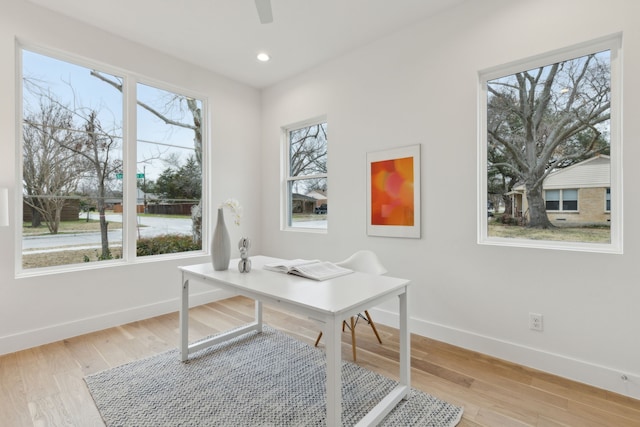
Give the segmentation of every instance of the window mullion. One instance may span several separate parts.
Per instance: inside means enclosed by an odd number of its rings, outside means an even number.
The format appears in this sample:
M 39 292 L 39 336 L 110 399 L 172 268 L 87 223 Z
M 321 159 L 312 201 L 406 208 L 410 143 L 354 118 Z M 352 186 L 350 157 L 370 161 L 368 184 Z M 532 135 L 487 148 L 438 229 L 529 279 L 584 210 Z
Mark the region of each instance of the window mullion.
M 132 260 L 136 257 L 137 203 L 137 146 L 136 142 L 137 132 L 137 93 L 136 89 L 137 83 L 133 77 L 127 77 L 123 83 L 123 133 L 124 137 L 123 150 L 123 170 L 124 174 L 123 183 L 123 211 L 122 215 L 123 225 L 123 256 L 125 260 Z
M 301 181 L 311 179 L 320 179 L 324 178 L 326 179 L 328 175 L 326 174 L 316 174 L 314 175 L 293 176 L 289 176 L 288 181 Z

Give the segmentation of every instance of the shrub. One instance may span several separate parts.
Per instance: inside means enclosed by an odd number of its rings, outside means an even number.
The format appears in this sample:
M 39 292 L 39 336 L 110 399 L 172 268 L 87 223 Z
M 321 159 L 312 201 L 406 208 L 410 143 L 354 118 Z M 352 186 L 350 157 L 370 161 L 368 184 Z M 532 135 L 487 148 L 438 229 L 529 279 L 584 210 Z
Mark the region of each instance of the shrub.
M 162 254 L 186 252 L 187 251 L 201 250 L 201 245 L 194 242 L 192 236 L 178 235 L 162 235 L 149 238 L 139 239 L 137 242 L 137 248 L 136 250 L 137 256 L 145 256 Z
M 496 221 L 505 225 L 519 225 L 518 219 L 513 217 L 510 215 L 505 213 L 496 219 Z

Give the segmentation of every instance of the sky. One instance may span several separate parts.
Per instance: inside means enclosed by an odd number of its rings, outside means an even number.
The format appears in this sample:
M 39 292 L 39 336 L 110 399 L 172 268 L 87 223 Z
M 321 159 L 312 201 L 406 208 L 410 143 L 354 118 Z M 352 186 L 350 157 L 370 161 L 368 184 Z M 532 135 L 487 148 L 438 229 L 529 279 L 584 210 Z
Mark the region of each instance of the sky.
M 90 75 L 90 69 L 26 50 L 23 50 L 23 78 L 30 83 L 25 86 L 30 87 L 34 84 L 43 89 L 49 90 L 59 101 L 76 109 L 93 109 L 98 111 L 98 118 L 105 129 L 114 130 L 115 135 L 122 137 L 123 109 L 123 98 L 119 91 L 107 83 Z M 180 157 L 182 164 L 187 157 L 194 154 L 194 134 L 192 130 L 166 124 L 140 106 L 137 110 L 138 160 L 137 173 L 145 173 L 148 180 L 156 180 L 159 174 L 170 165 L 157 158 L 166 157 L 173 153 Z M 172 93 L 144 84 L 137 84 L 138 99 L 159 108 Z M 27 90 L 23 90 L 24 109 L 38 107 L 38 99 Z M 188 111 L 186 116 L 180 118 L 187 122 L 193 122 Z M 122 157 L 121 151 L 118 157 Z

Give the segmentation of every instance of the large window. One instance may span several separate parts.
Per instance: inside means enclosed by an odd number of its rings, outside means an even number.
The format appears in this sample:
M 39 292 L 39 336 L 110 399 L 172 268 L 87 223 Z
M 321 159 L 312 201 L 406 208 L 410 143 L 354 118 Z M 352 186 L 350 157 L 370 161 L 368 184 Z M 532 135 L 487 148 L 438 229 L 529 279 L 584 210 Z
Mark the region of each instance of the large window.
M 22 247 L 22 270 L 101 262 L 123 262 L 136 257 L 201 250 L 202 138 L 202 101 L 184 94 L 138 83 L 133 76 L 61 60 L 26 48 L 22 52 L 22 128 L 21 149 L 23 154 L 22 175 L 23 188 Z
M 315 230 L 327 230 L 328 205 L 327 178 L 327 124 L 325 119 L 319 119 L 291 126 L 284 129 L 285 138 L 286 168 L 286 174 L 284 182 L 285 204 L 285 228 L 291 228 Z
M 483 243 L 611 252 L 621 252 L 621 172 L 619 46 L 621 40 L 616 36 L 481 72 L 480 76 L 481 102 L 479 175 L 479 242 Z M 557 213 L 572 212 L 571 221 Z M 485 209 L 489 204 L 492 208 L 488 217 Z M 613 195 L 606 193 L 606 203 L 604 192 L 609 187 Z M 612 208 L 603 212 L 602 205 Z

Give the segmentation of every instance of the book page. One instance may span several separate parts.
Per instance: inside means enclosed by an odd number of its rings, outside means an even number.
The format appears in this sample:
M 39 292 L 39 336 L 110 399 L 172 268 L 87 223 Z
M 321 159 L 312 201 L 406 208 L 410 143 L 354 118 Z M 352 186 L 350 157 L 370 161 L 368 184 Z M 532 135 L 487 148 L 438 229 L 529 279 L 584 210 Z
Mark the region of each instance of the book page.
M 287 273 L 291 271 L 293 267 L 320 262 L 317 260 L 294 259 L 292 260 L 284 260 L 273 263 L 265 264 L 263 267 L 264 269 L 274 271 Z
M 325 280 L 347 274 L 351 273 L 353 271 L 329 262 L 315 262 L 313 263 L 299 265 L 291 269 L 291 273 L 316 280 Z

